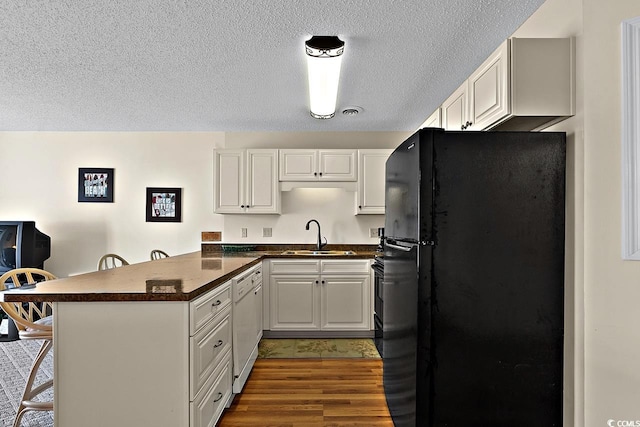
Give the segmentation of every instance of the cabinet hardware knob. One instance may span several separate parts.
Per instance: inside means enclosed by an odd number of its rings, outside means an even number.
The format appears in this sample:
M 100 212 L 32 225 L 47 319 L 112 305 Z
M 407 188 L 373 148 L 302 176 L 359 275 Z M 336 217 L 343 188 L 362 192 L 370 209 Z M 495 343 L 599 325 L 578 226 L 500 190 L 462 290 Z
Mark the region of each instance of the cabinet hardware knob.
M 218 306 L 222 303 L 221 302 L 220 300 L 216 300 L 213 304 L 212 302 L 212 307 Z
M 361 204 L 360 206 L 358 206 L 359 209 L 363 209 L 362 208 Z
M 223 341 L 222 340 L 218 340 L 218 341 L 214 346 L 214 348 L 216 348 L 220 347 L 223 343 Z
M 314 174 L 314 176 L 317 176 L 318 175 L 315 171 Z
M 315 280 L 315 283 L 317 284 L 320 282 L 317 280 Z
M 222 399 L 223 395 L 223 393 L 218 392 L 218 397 L 212 402 L 217 402 Z
M 244 205 L 239 206 L 242 208 L 243 208 L 246 206 Z
M 324 284 L 325 284 L 325 280 L 322 280 L 321 283 Z
M 322 172 L 320 172 L 319 175 L 322 176 Z

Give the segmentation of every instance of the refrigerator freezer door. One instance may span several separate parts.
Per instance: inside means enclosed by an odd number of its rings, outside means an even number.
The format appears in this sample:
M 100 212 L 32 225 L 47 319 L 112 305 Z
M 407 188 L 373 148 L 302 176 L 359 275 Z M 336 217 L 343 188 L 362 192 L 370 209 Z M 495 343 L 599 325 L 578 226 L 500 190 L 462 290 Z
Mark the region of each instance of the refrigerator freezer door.
M 433 130 L 424 130 L 413 135 L 396 149 L 390 156 L 386 163 L 385 214 L 385 236 L 398 241 L 418 242 L 422 239 L 431 239 L 431 225 L 431 143 Z

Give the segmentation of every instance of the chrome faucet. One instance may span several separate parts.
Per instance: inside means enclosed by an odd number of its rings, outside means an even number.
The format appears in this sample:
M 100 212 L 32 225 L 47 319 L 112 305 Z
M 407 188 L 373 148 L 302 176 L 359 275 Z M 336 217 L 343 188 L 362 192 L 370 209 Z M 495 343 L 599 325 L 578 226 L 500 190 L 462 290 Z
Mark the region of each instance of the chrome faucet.
M 310 219 L 306 224 L 305 229 L 308 230 L 310 229 L 309 226 L 311 222 L 315 222 L 317 224 L 318 228 L 318 233 L 317 248 L 318 252 L 321 248 L 327 244 L 327 240 L 328 239 L 324 238 L 325 242 L 323 244 L 322 241 L 320 225 L 318 221 L 314 219 Z

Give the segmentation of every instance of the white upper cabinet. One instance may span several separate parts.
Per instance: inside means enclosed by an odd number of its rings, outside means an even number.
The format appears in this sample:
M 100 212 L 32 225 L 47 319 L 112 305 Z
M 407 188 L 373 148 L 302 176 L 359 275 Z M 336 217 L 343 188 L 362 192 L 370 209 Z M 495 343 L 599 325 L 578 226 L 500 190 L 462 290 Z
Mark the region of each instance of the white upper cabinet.
M 280 194 L 278 186 L 278 149 L 251 149 L 249 150 L 214 150 L 214 212 L 223 213 L 276 214 L 280 212 Z
M 385 214 L 385 181 L 386 161 L 393 150 L 389 149 L 366 149 L 358 151 L 358 178 L 356 196 L 356 214 Z
M 509 92 L 509 40 L 507 40 L 468 78 L 469 109 L 469 118 L 465 128 L 469 130 L 482 130 L 506 116 L 510 113 Z
M 574 42 L 572 38 L 511 38 L 502 43 L 441 106 L 442 120 L 442 127 L 447 130 L 540 130 L 569 117 L 575 115 L 575 63 Z
M 282 149 L 280 152 L 280 170 L 279 177 L 280 181 L 357 181 L 357 174 L 356 150 L 341 149 L 329 150 Z
M 463 130 L 465 125 L 468 121 L 468 103 L 467 82 L 465 81 L 460 87 L 453 92 L 447 100 L 445 100 L 441 107 L 442 119 L 442 127 L 446 130 Z

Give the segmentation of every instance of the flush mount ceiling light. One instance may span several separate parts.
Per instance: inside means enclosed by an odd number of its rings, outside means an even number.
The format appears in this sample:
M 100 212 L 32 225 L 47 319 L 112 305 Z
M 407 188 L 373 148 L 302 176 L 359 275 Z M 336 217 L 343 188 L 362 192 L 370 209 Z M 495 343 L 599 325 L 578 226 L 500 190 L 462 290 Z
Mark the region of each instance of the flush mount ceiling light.
M 310 105 L 310 112 L 312 117 L 320 119 L 328 119 L 334 117 L 337 95 L 342 55 L 344 51 L 344 42 L 335 36 L 314 36 L 305 42 L 308 70 Z

